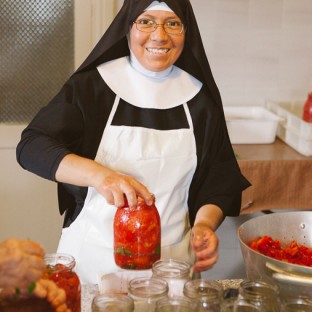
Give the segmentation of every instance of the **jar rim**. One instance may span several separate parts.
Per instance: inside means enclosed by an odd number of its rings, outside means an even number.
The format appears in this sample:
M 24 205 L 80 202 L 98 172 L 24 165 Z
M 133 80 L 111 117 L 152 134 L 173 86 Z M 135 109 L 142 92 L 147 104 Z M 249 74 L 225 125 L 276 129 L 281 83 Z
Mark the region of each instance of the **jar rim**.
M 203 278 L 200 279 L 190 280 L 185 283 L 183 291 L 184 295 L 188 297 L 193 299 L 198 298 L 203 298 L 207 300 L 220 300 L 223 294 L 223 287 L 219 282 L 212 280 L 201 279 Z
M 101 306 L 102 303 L 106 303 L 110 304 L 111 303 L 115 303 L 119 306 L 123 308 L 134 309 L 134 302 L 132 298 L 125 294 L 115 293 L 117 294 L 100 294 L 95 296 L 92 301 L 92 306 L 99 305 Z
M 138 296 L 141 297 L 145 297 L 154 298 L 163 296 L 167 294 L 169 290 L 168 283 L 164 280 L 156 278 L 150 277 L 152 278 L 140 277 L 139 278 L 135 278 L 129 281 L 128 286 L 128 291 L 130 295 Z
M 53 266 L 60 264 L 64 265 L 66 268 L 67 269 L 72 269 L 75 267 L 76 263 L 75 259 L 72 255 L 64 253 L 49 253 L 44 255 L 44 260 L 46 264 L 46 265 Z
M 152 271 L 157 277 L 178 278 L 189 276 L 190 272 L 191 265 L 187 262 L 173 259 L 161 259 L 154 262 L 154 263 L 152 267 Z

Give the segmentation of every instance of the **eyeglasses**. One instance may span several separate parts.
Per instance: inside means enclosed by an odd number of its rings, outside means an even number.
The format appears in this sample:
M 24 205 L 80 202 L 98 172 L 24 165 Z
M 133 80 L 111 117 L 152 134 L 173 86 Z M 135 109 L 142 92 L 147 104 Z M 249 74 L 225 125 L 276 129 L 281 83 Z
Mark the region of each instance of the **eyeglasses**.
M 162 26 L 166 33 L 173 35 L 178 35 L 182 33 L 184 29 L 184 27 L 182 23 L 177 21 L 169 21 L 164 24 L 157 24 L 155 21 L 147 19 L 141 19 L 134 22 L 132 23 L 136 25 L 137 30 L 148 33 L 153 32 L 158 28 L 156 27 Z

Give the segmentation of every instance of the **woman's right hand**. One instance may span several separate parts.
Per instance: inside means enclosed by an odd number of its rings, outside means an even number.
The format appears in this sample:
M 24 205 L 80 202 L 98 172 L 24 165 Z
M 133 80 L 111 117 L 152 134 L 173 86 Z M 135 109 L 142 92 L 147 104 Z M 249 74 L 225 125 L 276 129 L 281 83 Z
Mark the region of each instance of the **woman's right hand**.
M 110 169 L 100 164 L 95 161 L 72 154 L 69 154 L 62 160 L 56 173 L 56 180 L 59 182 L 69 183 L 74 185 L 81 186 L 94 187 L 99 193 L 103 195 L 109 204 L 115 205 L 117 207 L 122 207 L 125 203 L 125 197 L 130 208 L 137 206 L 137 197 L 139 196 L 144 199 L 147 205 L 152 205 L 154 202 L 154 195 L 141 183 L 132 176 L 125 175 Z

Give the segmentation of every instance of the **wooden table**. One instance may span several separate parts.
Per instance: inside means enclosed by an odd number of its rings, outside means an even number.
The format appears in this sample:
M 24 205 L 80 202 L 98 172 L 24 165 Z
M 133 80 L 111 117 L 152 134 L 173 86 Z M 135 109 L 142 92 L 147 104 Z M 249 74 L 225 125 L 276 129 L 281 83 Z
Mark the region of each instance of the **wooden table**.
M 233 148 L 237 156 L 238 162 L 242 172 L 247 179 L 252 183 L 252 186 L 245 190 L 243 193 L 241 214 L 251 213 L 262 210 L 296 209 L 301 210 L 312 210 L 312 157 L 307 157 L 300 154 L 278 138 L 271 144 L 234 144 Z

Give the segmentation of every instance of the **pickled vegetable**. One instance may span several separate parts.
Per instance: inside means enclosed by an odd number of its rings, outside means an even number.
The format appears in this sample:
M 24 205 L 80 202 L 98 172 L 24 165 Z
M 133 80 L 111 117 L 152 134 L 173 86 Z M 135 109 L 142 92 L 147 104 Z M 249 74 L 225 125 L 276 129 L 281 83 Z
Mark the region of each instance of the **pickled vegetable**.
M 147 206 L 142 198 L 138 198 L 138 203 L 136 209 L 130 209 L 127 204 L 123 207 L 117 209 L 114 220 L 114 256 L 116 264 L 121 268 L 139 270 L 151 268 L 154 262 L 160 259 L 161 230 L 160 219 L 157 209 L 155 205 Z

